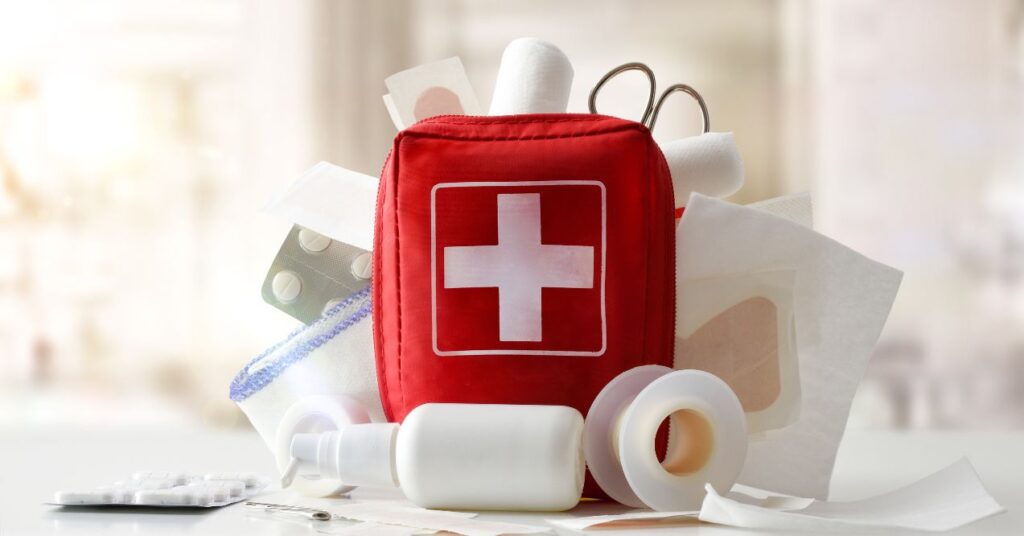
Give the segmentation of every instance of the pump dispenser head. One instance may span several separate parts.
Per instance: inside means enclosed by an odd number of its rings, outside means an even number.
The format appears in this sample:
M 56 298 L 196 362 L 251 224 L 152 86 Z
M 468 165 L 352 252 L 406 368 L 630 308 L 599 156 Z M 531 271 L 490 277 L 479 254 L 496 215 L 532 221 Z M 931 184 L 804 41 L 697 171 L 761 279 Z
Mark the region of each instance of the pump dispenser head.
M 345 426 L 335 431 L 316 433 L 299 433 L 294 435 L 290 447 L 291 462 L 282 479 L 282 486 L 287 487 L 296 475 L 315 475 L 323 478 L 336 479 L 350 486 L 397 487 L 398 481 L 394 467 L 394 454 L 398 425 L 393 423 L 369 423 Z
M 311 395 L 298 400 L 287 410 L 277 428 L 274 451 L 279 469 L 283 476 L 282 487 L 289 487 L 305 495 L 317 497 L 326 497 L 347 493 L 352 490 L 351 486 L 332 478 L 295 478 L 298 473 L 299 465 L 291 456 L 291 446 L 293 437 L 298 434 L 309 433 L 315 434 L 339 429 L 355 424 L 368 423 L 370 419 L 367 411 L 359 401 L 351 397 L 343 395 Z

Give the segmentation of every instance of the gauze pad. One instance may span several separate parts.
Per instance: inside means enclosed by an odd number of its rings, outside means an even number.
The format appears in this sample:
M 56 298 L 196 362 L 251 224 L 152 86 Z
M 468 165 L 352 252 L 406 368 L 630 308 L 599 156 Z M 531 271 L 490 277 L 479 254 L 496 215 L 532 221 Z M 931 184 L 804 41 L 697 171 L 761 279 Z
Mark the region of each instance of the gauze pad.
M 240 407 L 271 450 L 277 454 L 278 427 L 291 407 L 305 399 L 319 395 L 345 395 L 359 402 L 373 421 L 384 421 L 376 377 L 372 339 L 370 290 L 365 289 L 354 294 L 326 312 L 324 316 L 309 326 L 302 327 L 246 365 L 232 381 L 230 396 Z
M 801 397 L 800 417 L 793 424 L 781 429 L 767 431 L 763 437 L 751 441 L 739 483 L 797 496 L 825 499 L 839 442 L 843 433 L 852 399 L 889 312 L 902 276 L 900 271 L 871 260 L 830 239 L 799 224 L 765 212 L 694 194 L 690 199 L 677 231 L 677 267 L 681 288 L 690 281 L 727 275 L 754 274 L 769 271 L 795 271 L 793 302 Z M 686 309 L 686 293 L 681 291 L 677 296 L 679 309 Z

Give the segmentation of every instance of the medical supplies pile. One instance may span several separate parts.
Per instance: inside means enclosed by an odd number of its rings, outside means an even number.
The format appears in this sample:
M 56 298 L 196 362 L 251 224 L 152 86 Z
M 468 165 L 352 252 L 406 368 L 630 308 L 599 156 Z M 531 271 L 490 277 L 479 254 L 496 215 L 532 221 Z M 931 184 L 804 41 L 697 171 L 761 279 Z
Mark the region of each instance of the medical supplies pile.
M 311 168 L 268 205 L 267 210 L 294 225 L 263 283 L 264 300 L 306 324 L 245 366 L 231 384 L 231 394 L 275 455 L 285 485 L 316 498 L 343 495 L 358 486 L 400 488 L 415 505 L 440 509 L 560 511 L 573 508 L 583 495 L 656 511 L 615 518 L 635 520 L 688 516 L 726 525 L 772 528 L 902 527 L 941 531 L 1001 512 L 965 461 L 889 496 L 899 511 L 882 511 L 880 498 L 842 509 L 824 501 L 850 404 L 899 287 L 902 274 L 813 231 L 811 196 L 802 193 L 743 206 L 720 200 L 742 188 L 744 168 L 732 134 L 710 132 L 711 116 L 701 95 L 687 84 L 673 84 L 657 97 L 654 71 L 639 62 L 618 66 L 593 85 L 587 113 L 566 113 L 574 75 L 569 59 L 555 46 L 532 38 L 512 41 L 502 58 L 489 116 L 484 115 L 458 57 L 420 66 L 388 77 L 384 106 L 399 131 L 379 179 L 323 162 Z M 626 71 L 640 71 L 651 83 L 647 103 L 639 122 L 596 114 L 599 90 Z M 703 113 L 703 134 L 659 144 L 651 137 L 663 105 L 676 92 L 693 97 Z M 791 497 L 758 499 L 732 491 L 735 483 Z M 615 520 L 558 521 L 578 530 Z

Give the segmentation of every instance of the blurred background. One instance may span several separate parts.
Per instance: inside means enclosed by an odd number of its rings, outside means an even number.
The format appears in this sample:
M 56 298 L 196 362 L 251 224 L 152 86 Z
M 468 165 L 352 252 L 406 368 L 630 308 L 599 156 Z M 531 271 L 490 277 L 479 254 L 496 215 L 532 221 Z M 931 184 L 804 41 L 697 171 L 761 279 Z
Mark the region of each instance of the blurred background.
M 385 76 L 418 64 L 459 55 L 486 110 L 503 46 L 516 37 L 536 36 L 560 45 L 574 62 L 576 79 L 569 111 L 583 112 L 590 87 L 607 69 L 630 60 L 651 64 L 663 85 L 684 81 L 704 93 L 715 131 L 733 131 L 746 163 L 747 185 L 733 200 L 747 202 L 809 189 L 814 195 L 817 229 L 867 255 L 906 271 L 902 288 L 854 406 L 850 426 L 881 428 L 1011 428 L 1024 423 L 1024 0 L 524 1 L 417 0 L 397 2 L 226 0 L 0 1 L 0 425 L 127 424 L 249 426 L 227 395 L 229 381 L 244 363 L 293 329 L 296 321 L 261 301 L 258 289 L 290 225 L 259 212 L 262 205 L 300 173 L 321 159 L 376 176 L 395 131 L 382 104 Z M 665 108 L 655 136 L 663 141 L 697 133 L 701 122 L 696 107 L 681 97 Z M 640 77 L 625 76 L 602 93 L 602 112 L 636 118 L 642 106 Z

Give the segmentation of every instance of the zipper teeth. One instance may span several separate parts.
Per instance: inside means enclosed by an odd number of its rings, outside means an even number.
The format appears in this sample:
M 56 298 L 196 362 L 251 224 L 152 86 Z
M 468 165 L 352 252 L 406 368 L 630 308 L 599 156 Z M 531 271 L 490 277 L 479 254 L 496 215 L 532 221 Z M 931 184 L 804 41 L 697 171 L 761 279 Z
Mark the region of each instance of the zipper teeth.
M 374 222 L 374 236 L 372 258 L 374 266 L 380 264 L 383 273 L 383 260 L 380 247 L 382 224 L 379 220 L 382 214 L 383 197 L 386 191 L 385 179 L 385 172 L 394 153 L 394 144 L 385 157 L 379 174 L 378 191 L 375 207 Z M 378 315 L 383 316 L 383 308 L 374 299 L 382 283 L 378 274 L 374 274 L 371 284 L 371 293 L 370 304 L 372 313 L 371 321 L 375 323 Z M 382 407 L 385 418 L 389 423 L 393 421 L 390 403 L 382 397 L 390 396 L 382 386 L 386 386 L 386 378 L 380 374 L 377 379 L 381 398 Z M 374 356 L 374 367 L 378 369 L 378 352 L 383 352 L 383 348 L 376 336 L 377 329 L 383 329 L 383 326 L 374 326 L 374 332 L 372 337 Z
M 630 120 L 602 114 L 580 113 L 565 113 L 561 114 L 555 113 L 545 113 L 543 114 L 521 114 L 497 116 L 479 115 L 449 114 L 438 115 L 423 119 L 416 122 L 405 129 L 406 130 L 422 124 L 445 124 L 448 119 L 456 118 L 462 120 L 482 120 L 498 118 L 506 118 L 521 117 L 525 115 L 563 115 L 586 116 L 591 116 L 594 121 L 609 119 L 621 121 L 630 121 Z

